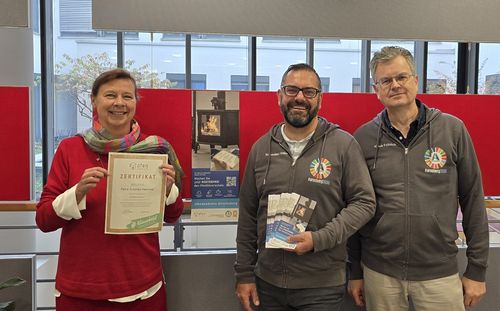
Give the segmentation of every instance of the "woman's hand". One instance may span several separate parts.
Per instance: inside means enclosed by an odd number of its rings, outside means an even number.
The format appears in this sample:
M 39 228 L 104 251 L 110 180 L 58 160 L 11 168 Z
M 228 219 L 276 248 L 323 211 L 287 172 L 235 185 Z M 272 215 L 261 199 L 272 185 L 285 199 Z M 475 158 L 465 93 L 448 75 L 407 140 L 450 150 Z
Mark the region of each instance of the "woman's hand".
M 162 164 L 160 167 L 163 173 L 166 183 L 166 197 L 168 197 L 170 193 L 172 186 L 175 182 L 175 178 L 176 174 L 173 166 L 169 164 Z
M 77 185 L 75 191 L 76 196 L 77 204 L 79 204 L 83 198 L 91 189 L 95 188 L 100 180 L 108 175 L 108 171 L 101 167 L 93 167 L 85 170 L 81 177 L 81 179 Z

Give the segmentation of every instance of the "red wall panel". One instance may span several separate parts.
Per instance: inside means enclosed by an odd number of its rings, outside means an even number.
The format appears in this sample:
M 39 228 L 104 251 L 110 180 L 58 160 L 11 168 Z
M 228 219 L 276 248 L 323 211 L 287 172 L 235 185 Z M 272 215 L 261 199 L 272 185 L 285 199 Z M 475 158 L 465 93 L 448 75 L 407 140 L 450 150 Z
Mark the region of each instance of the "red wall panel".
M 2 113 L 0 113 L 0 122 L 2 129 L 0 132 L 0 170 L 2 178 L 2 182 L 0 186 L 0 201 L 17 201 L 30 200 L 30 143 L 29 130 L 30 126 L 29 87 L 6 87 L 2 86 L 0 89 L 0 98 L 2 98 Z
M 183 181 L 182 198 L 191 198 L 191 169 L 192 165 L 191 156 L 191 130 L 192 92 L 188 90 L 141 89 L 139 89 L 140 99 L 137 106 L 136 118 L 140 125 L 143 132 L 150 135 L 159 135 L 166 139 L 174 148 L 178 157 L 185 174 Z
M 437 108 L 444 112 L 451 114 L 461 119 L 466 125 L 473 140 L 481 168 L 485 195 L 500 195 L 500 165 L 497 159 L 500 152 L 500 131 L 494 127 L 498 121 L 498 110 L 500 110 L 500 96 L 472 95 L 442 95 L 424 94 L 417 97 L 429 106 Z M 275 92 L 241 92 L 240 99 L 240 176 L 243 174 L 248 154 L 254 142 L 274 124 L 280 122 L 282 118 Z M 383 109 L 383 105 L 378 100 L 375 94 L 352 93 L 324 93 L 323 97 L 322 106 L 319 114 L 331 121 L 338 124 L 345 130 L 352 133 L 361 125 L 367 122 Z
M 0 120 L 4 130 L 0 131 L 1 160 L 0 164 L 3 180 L 0 190 L 0 200 L 30 200 L 30 189 L 29 98 L 29 87 L 0 87 L 0 94 L 3 100 L 3 111 L 0 115 Z M 500 153 L 500 132 L 496 127 L 500 96 L 474 95 L 436 95 L 425 94 L 417 96 L 426 104 L 456 116 L 464 121 L 473 140 L 482 170 L 485 195 L 500 195 L 500 166 L 497 158 Z M 141 98 L 137 108 L 137 118 L 144 132 L 150 134 L 156 134 L 164 137 L 174 146 L 186 175 L 184 179 L 183 197 L 191 198 L 192 91 L 186 90 L 140 89 Z M 248 153 L 256 140 L 270 129 L 272 125 L 282 121 L 282 117 L 278 104 L 277 92 L 247 92 L 240 92 L 240 173 L 244 171 Z M 361 125 L 374 117 L 383 107 L 374 94 L 324 93 L 320 114 L 351 133 Z

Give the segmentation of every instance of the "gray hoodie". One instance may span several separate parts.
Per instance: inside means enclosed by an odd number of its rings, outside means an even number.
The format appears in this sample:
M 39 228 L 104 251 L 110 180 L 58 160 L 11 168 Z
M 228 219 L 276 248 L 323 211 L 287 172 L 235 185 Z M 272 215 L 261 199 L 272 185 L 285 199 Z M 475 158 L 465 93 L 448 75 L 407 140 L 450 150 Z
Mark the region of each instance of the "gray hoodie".
M 368 170 L 359 146 L 352 136 L 320 117 L 315 132 L 294 165 L 287 145 L 280 131 L 281 124 L 276 125 L 253 145 L 248 160 L 240 192 L 238 229 L 237 234 L 237 259 L 235 265 L 237 283 L 254 283 L 256 275 L 267 282 L 282 288 L 310 288 L 340 285 L 345 283 L 346 242 L 349 236 L 358 230 L 373 216 L 375 208 L 375 198 Z M 267 206 L 268 194 L 279 194 L 285 192 L 295 192 L 318 202 L 309 222 L 307 230 L 312 232 L 314 250 L 300 256 L 294 253 L 278 249 L 265 249 Z
M 425 107 L 426 115 L 426 122 L 406 148 L 401 143 L 384 124 L 380 114 L 357 130 L 355 136 L 363 150 L 372 178 L 377 200 L 377 209 L 375 217 L 355 235 L 349 240 L 350 279 L 362 279 L 360 260 L 372 270 L 403 280 L 428 280 L 448 276 L 458 272 L 456 255 L 458 250 L 455 241 L 458 237 L 456 223 L 457 214 L 459 207 L 464 215 L 462 223 L 468 246 L 467 250 L 468 264 L 464 276 L 477 281 L 484 281 L 488 255 L 489 237 L 480 170 L 471 139 L 462 121 L 436 109 Z

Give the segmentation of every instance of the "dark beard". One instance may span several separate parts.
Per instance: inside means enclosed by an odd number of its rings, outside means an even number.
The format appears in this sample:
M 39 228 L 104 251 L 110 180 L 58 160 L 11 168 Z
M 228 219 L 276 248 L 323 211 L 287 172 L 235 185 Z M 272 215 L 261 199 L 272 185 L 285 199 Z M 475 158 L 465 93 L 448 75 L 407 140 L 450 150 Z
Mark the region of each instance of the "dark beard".
M 297 115 L 291 114 L 290 109 L 294 106 L 301 105 L 301 104 L 290 102 L 288 106 L 286 103 L 281 102 L 280 109 L 287 123 L 291 125 L 296 128 L 302 128 L 310 124 L 313 119 L 317 117 L 318 112 L 319 108 L 319 105 L 312 109 L 311 110 L 311 105 L 307 104 L 301 106 L 305 106 L 308 114 L 304 117 Z

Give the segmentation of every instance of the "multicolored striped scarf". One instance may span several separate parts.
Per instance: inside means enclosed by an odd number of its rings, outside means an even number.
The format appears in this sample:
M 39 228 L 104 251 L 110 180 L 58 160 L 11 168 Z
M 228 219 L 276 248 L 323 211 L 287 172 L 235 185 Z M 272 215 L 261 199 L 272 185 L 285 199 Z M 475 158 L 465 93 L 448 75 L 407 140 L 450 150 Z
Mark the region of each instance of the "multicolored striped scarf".
M 77 135 L 82 136 L 85 141 L 91 150 L 100 154 L 106 154 L 110 152 L 151 153 L 160 154 L 167 154 L 169 162 L 174 168 L 176 173 L 175 183 L 180 190 L 181 188 L 181 180 L 184 174 L 173 147 L 162 137 L 152 135 L 141 141 L 139 141 L 140 137 L 140 127 L 137 121 L 133 120 L 130 133 L 119 139 L 113 138 L 105 128 L 103 128 L 96 118 L 94 118 L 93 127 L 86 130 Z

